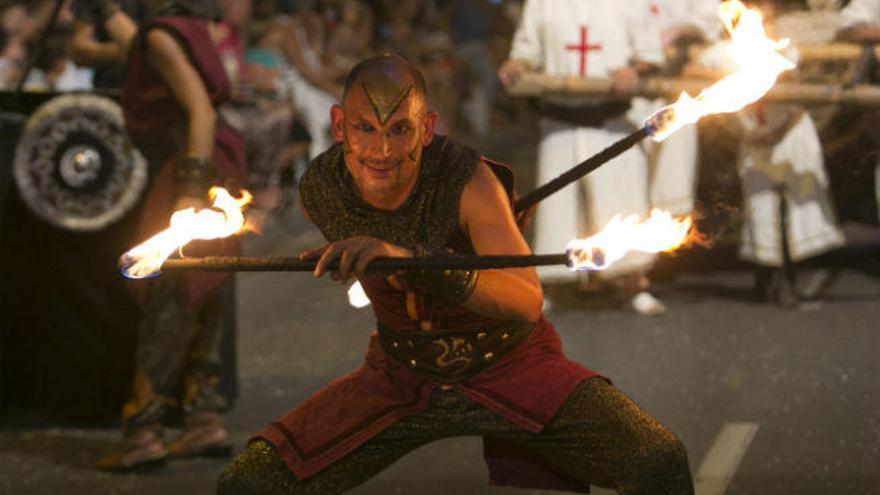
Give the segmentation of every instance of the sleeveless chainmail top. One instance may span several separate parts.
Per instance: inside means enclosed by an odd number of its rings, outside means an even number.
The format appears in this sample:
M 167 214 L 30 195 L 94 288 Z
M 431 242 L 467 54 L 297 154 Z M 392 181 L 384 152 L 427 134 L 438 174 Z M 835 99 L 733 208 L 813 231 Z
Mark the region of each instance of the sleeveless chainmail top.
M 383 210 L 370 205 L 360 197 L 353 179 L 345 164 L 342 145 L 338 143 L 313 160 L 300 183 L 301 198 L 311 219 L 330 242 L 361 235 L 375 237 L 400 246 L 409 247 L 420 245 L 432 250 L 445 248 L 458 227 L 460 197 L 464 187 L 476 170 L 481 158 L 480 154 L 471 148 L 455 143 L 443 136 L 435 136 L 431 144 L 423 149 L 420 168 L 415 186 L 406 201 L 396 210 Z

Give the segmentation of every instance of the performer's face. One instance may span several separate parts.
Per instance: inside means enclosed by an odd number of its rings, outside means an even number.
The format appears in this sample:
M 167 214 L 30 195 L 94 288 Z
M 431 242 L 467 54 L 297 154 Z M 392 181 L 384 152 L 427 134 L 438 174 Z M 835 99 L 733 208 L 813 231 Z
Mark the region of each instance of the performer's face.
M 432 140 L 436 114 L 427 111 L 424 99 L 416 94 L 411 85 L 402 85 L 399 90 L 385 91 L 371 91 L 367 85 L 357 84 L 349 90 L 341 107 L 335 105 L 331 112 L 332 128 L 335 139 L 343 143 L 347 167 L 364 199 L 378 207 L 395 208 L 405 200 L 417 178 L 422 149 Z

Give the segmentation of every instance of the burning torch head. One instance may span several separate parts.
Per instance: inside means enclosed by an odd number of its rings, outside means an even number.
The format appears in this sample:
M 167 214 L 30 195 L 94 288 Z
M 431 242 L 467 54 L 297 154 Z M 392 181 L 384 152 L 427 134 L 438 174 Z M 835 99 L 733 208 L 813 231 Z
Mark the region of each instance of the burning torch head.
M 586 270 L 597 271 L 606 270 L 630 252 L 655 253 L 675 250 L 686 244 L 695 234 L 692 230 L 693 222 L 691 217 L 675 218 L 668 212 L 653 210 L 648 218 L 643 220 L 637 215 L 622 216 L 618 214 L 599 232 L 588 238 L 572 240 L 566 248 L 571 270 Z
M 169 228 L 160 232 L 146 241 L 136 246 L 122 255 L 119 260 L 119 266 L 123 275 L 128 278 L 134 279 L 151 278 L 159 275 L 162 264 L 170 256 L 194 240 L 209 240 L 231 236 L 243 231 L 246 226 L 243 210 L 253 197 L 248 191 L 241 191 L 241 197 L 236 198 L 223 188 L 212 188 L 210 195 L 213 200 L 213 207 L 197 211 L 193 208 L 187 208 L 176 212 L 171 216 Z
M 669 129 L 676 125 L 676 110 L 674 106 L 668 106 L 659 110 L 652 115 L 645 121 L 644 126 L 645 129 L 652 137 L 660 135 L 667 135 Z
M 794 68 L 795 64 L 780 53 L 788 44 L 787 40 L 778 41 L 768 38 L 764 29 L 761 11 L 749 8 L 737 0 L 728 0 L 719 5 L 719 15 L 731 37 L 732 46 L 731 50 L 738 69 L 704 90 L 695 99 L 684 93 L 676 103 L 660 110 L 646 120 L 644 127 L 654 141 L 661 141 L 685 125 L 695 123 L 704 116 L 709 114 L 734 112 L 758 100 L 774 86 L 779 75 L 783 72 Z
M 574 244 L 570 244 L 566 251 L 570 260 L 569 264 L 575 271 L 588 270 L 600 270 L 606 268 L 606 263 L 607 259 L 605 251 L 599 246 L 587 246 Z

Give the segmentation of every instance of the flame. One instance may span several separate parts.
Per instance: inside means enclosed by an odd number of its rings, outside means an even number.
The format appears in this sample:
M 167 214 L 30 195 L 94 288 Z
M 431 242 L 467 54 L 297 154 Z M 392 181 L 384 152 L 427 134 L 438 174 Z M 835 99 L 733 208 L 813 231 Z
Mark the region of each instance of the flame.
M 359 281 L 355 281 L 349 289 L 348 292 L 349 304 L 356 308 L 363 308 L 369 306 L 371 302 Z
M 624 257 L 629 251 L 638 251 L 648 253 L 657 253 L 676 249 L 683 245 L 691 236 L 693 222 L 690 216 L 676 219 L 668 212 L 654 209 L 647 220 L 641 222 L 638 215 L 623 216 L 618 214 L 598 233 L 586 239 L 575 239 L 568 244 L 567 250 L 573 270 L 603 270 Z
M 140 279 L 159 275 L 161 266 L 169 256 L 193 240 L 209 240 L 231 236 L 241 231 L 245 225 L 245 219 L 242 210 L 252 199 L 252 195 L 246 190 L 240 191 L 241 197 L 236 199 L 224 188 L 212 187 L 209 192 L 209 196 L 213 201 L 213 207 L 202 209 L 197 212 L 193 207 L 177 211 L 171 216 L 170 227 L 130 250 L 121 256 L 120 263 L 122 274 L 128 278 Z
M 719 5 L 719 15 L 731 36 L 732 44 L 731 52 L 738 70 L 705 89 L 695 99 L 683 92 L 677 102 L 658 111 L 646 120 L 645 126 L 650 129 L 652 140 L 661 141 L 685 125 L 694 123 L 707 114 L 734 112 L 756 101 L 772 88 L 781 72 L 795 68 L 795 64 L 777 52 L 788 46 L 788 39 L 777 41 L 768 38 L 764 29 L 760 10 L 748 8 L 738 0 L 729 0 Z

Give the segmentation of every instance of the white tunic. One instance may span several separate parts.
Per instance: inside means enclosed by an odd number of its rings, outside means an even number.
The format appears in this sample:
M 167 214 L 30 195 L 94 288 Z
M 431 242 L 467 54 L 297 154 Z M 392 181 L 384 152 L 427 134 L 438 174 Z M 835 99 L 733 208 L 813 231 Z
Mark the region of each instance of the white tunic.
M 852 0 L 841 12 L 843 27 L 849 27 L 860 24 L 876 24 L 880 23 L 880 0 Z
M 659 24 L 661 31 L 671 27 L 686 25 L 692 25 L 699 29 L 708 39 L 713 40 L 718 38 L 722 28 L 718 15 L 719 0 L 655 0 L 648 3 L 652 14 Z
M 661 143 L 651 141 L 642 143 L 649 159 L 649 184 L 648 188 L 651 207 L 666 210 L 676 215 L 685 215 L 693 212 L 698 158 L 698 138 L 696 126 L 688 125 L 681 129 Z M 652 0 L 648 2 L 649 15 L 657 24 L 661 32 L 671 28 L 688 25 L 697 26 L 709 40 L 717 38 L 722 26 L 718 18 L 718 0 Z M 645 118 L 671 102 L 662 99 L 650 100 L 643 98 L 635 98 L 627 117 L 636 125 L 641 125 Z
M 743 212 L 744 222 L 740 243 L 740 256 L 748 261 L 767 266 L 780 266 L 783 262 L 779 189 L 782 188 L 787 206 L 787 237 L 791 259 L 797 261 L 821 254 L 843 244 L 844 239 L 837 226 L 829 191 L 829 185 L 824 166 L 824 155 L 814 122 L 807 112 L 803 112 L 781 139 L 772 146 L 768 156 L 760 156 L 755 148 L 743 144 L 740 150 L 739 169 L 744 195 Z M 732 70 L 726 43 L 718 43 L 703 53 L 700 60 L 701 65 L 721 70 Z M 754 109 L 744 109 L 738 116 L 747 128 L 755 129 L 763 124 Z
M 663 61 L 657 24 L 650 22 L 645 0 L 526 0 L 509 58 L 526 60 L 543 73 L 552 75 L 609 78 L 609 71 L 627 66 L 634 59 L 658 64 Z M 572 239 L 593 233 L 603 226 L 616 214 L 648 213 L 647 159 L 642 150 L 635 147 L 580 181 L 581 188 L 571 185 L 550 196 L 541 203 L 536 214 L 534 248 L 537 253 L 561 252 Z M 541 121 L 542 137 L 538 152 L 538 184 L 543 184 L 632 132 L 636 129 L 623 115 L 606 123 L 603 128 L 574 126 L 546 118 Z M 544 281 L 570 279 L 575 276 L 563 268 L 539 269 L 539 274 Z M 625 259 L 614 267 L 623 272 L 646 267 L 645 259 L 628 264 Z M 570 99 L 553 103 L 576 105 L 583 102 Z
M 285 61 L 282 65 L 279 85 L 283 87 L 283 92 L 290 95 L 294 107 L 309 133 L 311 138 L 309 149 L 309 157 L 314 158 L 332 145 L 334 141 L 331 135 L 330 127 L 331 123 L 330 114 L 331 107 L 338 102 L 336 97 L 311 83 L 292 66 Z M 303 27 L 300 22 L 294 21 L 288 27 L 298 39 L 304 61 L 314 70 L 321 70 L 321 64 L 319 56 L 309 40 Z

